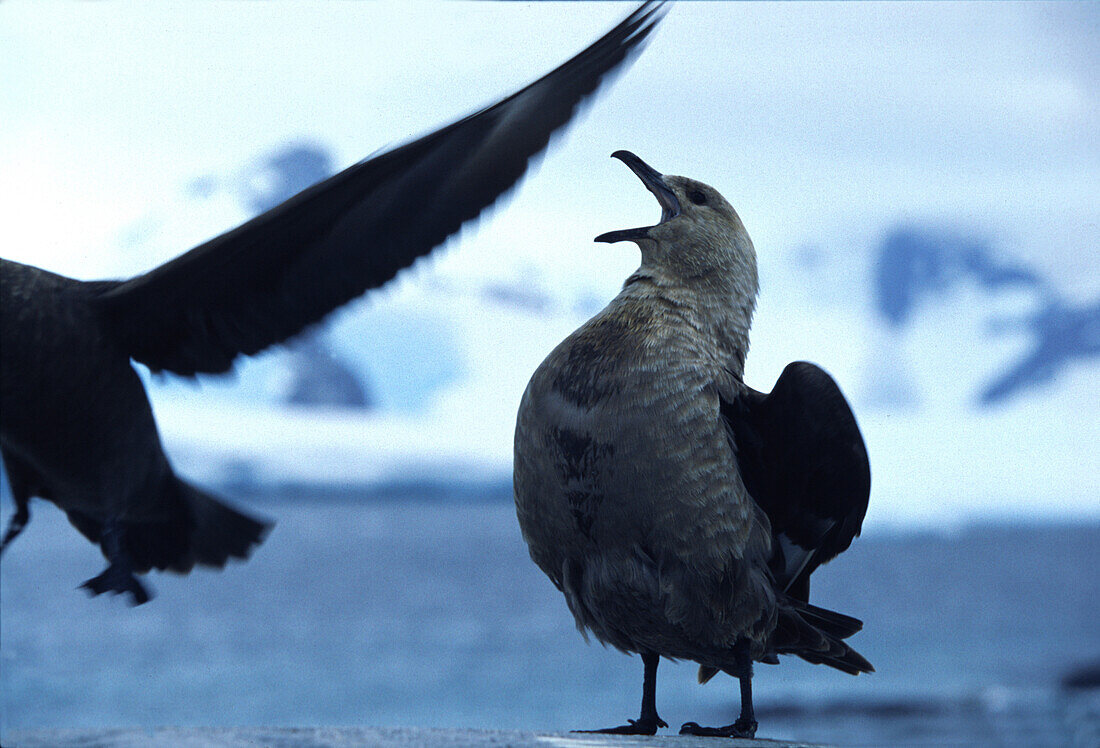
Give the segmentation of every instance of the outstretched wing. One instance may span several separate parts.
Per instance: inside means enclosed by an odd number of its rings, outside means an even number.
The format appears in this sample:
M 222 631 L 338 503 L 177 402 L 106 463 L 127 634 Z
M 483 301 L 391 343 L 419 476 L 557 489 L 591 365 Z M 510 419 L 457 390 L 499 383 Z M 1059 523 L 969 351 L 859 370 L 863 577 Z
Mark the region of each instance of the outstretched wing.
M 605 77 L 631 55 L 659 22 L 658 4 L 646 3 L 588 48 L 546 76 L 500 102 L 415 141 L 359 163 L 287 200 L 277 207 L 143 275 L 110 287 L 99 297 L 105 316 L 132 357 L 156 371 L 167 370 L 183 375 L 228 371 L 237 355 L 249 355 L 292 336 L 369 288 L 380 286 L 474 218 L 517 183 L 535 157 Z
M 810 573 L 849 547 L 860 530 L 869 503 L 870 469 L 866 449 L 853 413 L 835 382 L 824 370 L 807 362 L 795 362 L 787 366 L 768 395 L 751 390 L 720 406 L 736 452 L 739 469 L 748 492 L 770 518 L 773 536 L 772 569 L 779 586 L 794 597 L 808 602 Z

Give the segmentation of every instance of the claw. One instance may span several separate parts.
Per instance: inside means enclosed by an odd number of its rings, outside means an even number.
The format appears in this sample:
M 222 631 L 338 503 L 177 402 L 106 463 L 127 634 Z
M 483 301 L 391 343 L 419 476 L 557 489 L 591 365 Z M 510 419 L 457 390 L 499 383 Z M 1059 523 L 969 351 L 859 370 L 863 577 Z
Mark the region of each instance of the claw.
M 149 601 L 151 595 L 130 571 L 117 564 L 110 564 L 101 574 L 83 583 L 80 588 L 87 589 L 94 596 L 107 592 L 118 594 L 129 593 L 132 597 L 131 604 L 136 606 Z

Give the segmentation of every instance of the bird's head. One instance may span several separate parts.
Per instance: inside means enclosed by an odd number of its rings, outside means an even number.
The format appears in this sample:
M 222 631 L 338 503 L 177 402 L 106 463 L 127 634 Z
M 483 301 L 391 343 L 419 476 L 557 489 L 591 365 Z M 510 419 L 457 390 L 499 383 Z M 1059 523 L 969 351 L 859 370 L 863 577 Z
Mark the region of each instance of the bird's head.
M 635 242 L 641 250 L 643 268 L 678 281 L 690 283 L 708 282 L 754 298 L 757 290 L 757 267 L 755 250 L 746 230 L 734 208 L 714 188 L 690 178 L 662 175 L 630 151 L 620 150 L 612 154 L 630 168 L 657 199 L 662 209 L 661 219 L 656 225 L 609 232 L 596 237 L 595 241 L 611 243 L 626 240 Z

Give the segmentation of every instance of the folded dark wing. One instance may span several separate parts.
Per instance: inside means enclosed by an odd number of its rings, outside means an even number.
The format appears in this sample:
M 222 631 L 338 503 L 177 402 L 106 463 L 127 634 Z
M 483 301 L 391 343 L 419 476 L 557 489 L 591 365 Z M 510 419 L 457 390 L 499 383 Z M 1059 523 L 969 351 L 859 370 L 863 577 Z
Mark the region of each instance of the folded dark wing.
M 848 547 L 860 530 L 867 509 L 870 489 L 870 469 L 866 448 L 853 414 L 835 381 L 819 367 L 805 362 L 788 364 L 769 395 L 752 390 L 720 405 L 737 457 L 739 469 L 748 492 L 771 519 L 773 538 L 772 568 L 779 586 L 794 597 L 808 602 L 810 573 Z
M 155 269 L 104 291 L 99 300 L 108 320 L 132 357 L 156 371 L 167 370 L 183 375 L 226 371 L 237 356 L 252 354 L 293 335 L 366 290 L 381 285 L 449 237 L 515 185 L 529 165 L 607 75 L 623 63 L 659 21 L 658 4 L 646 3 L 595 43 L 548 75 L 496 104 L 415 141 L 361 162 L 306 190 L 269 211 Z

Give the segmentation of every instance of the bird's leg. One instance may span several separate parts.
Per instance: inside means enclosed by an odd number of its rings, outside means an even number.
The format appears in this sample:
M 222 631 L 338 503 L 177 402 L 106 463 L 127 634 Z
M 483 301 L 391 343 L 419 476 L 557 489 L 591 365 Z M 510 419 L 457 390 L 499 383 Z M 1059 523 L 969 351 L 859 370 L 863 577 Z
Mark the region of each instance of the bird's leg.
M 29 497 L 20 495 L 20 493 L 13 491 L 15 495 L 16 511 L 9 520 L 8 527 L 0 543 L 0 555 L 13 539 L 20 534 L 28 523 L 30 518 L 29 507 Z
M 755 736 L 758 724 L 755 719 L 752 698 L 752 664 L 746 655 L 746 663 L 747 675 L 739 675 L 741 709 L 738 719 L 733 726 L 734 731 L 745 737 L 751 738 Z
M 640 716 L 638 720 L 628 720 L 628 724 L 616 727 L 594 730 L 581 730 L 577 732 L 632 735 L 654 735 L 659 727 L 668 727 L 667 723 L 660 718 L 657 712 L 655 703 L 656 697 L 656 675 L 659 662 L 659 655 L 655 653 L 645 653 L 641 655 L 644 666 L 643 695 Z
M 645 653 L 642 657 L 644 667 L 643 688 L 643 695 L 639 720 L 631 722 L 646 734 L 654 734 L 659 727 L 669 727 L 659 716 L 656 707 L 656 675 L 659 662 L 659 655 L 655 653 Z
M 123 528 L 117 518 L 112 517 L 105 522 L 100 537 L 101 546 L 110 564 L 100 575 L 86 581 L 81 587 L 90 591 L 93 596 L 108 592 L 116 594 L 128 593 L 132 596 L 131 605 L 140 605 L 150 600 L 150 595 L 146 589 L 134 576 L 129 558 L 123 548 Z
M 717 728 L 702 727 L 694 722 L 685 723 L 681 728 L 680 735 L 687 735 L 744 738 L 754 738 L 757 727 L 752 702 L 752 665 L 749 648 L 749 640 L 740 638 L 734 649 L 734 656 L 736 667 L 736 674 L 740 682 L 741 710 L 738 719 L 733 724 Z

